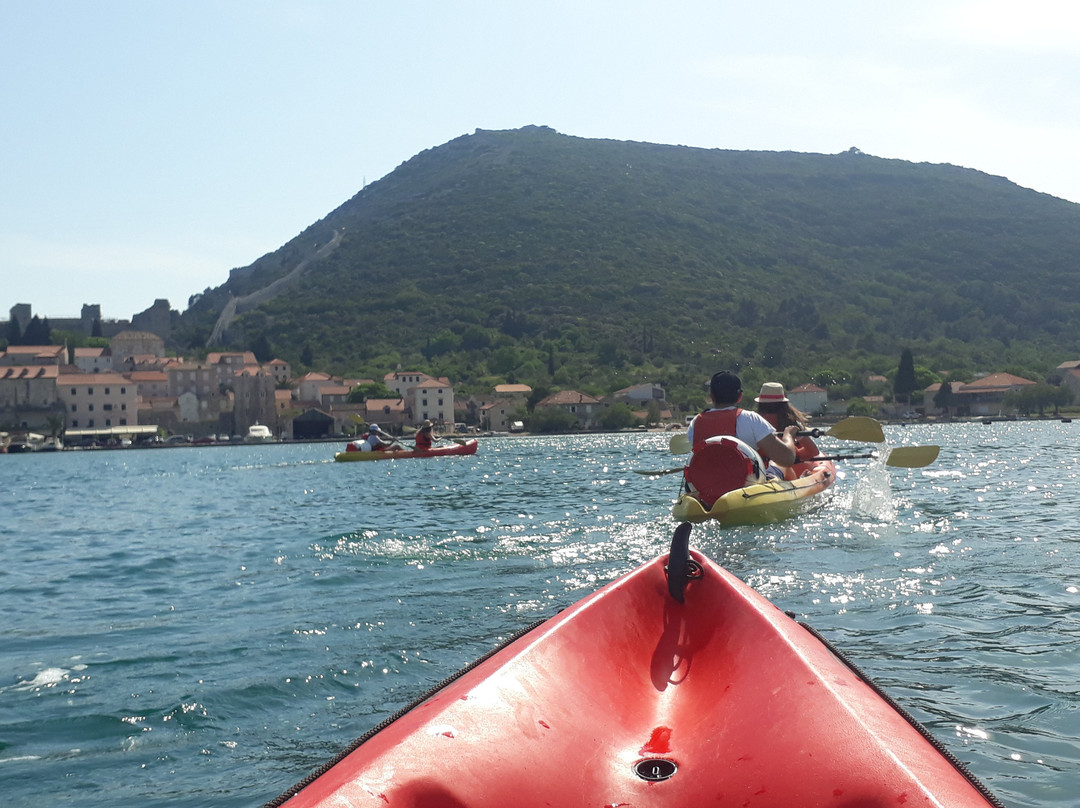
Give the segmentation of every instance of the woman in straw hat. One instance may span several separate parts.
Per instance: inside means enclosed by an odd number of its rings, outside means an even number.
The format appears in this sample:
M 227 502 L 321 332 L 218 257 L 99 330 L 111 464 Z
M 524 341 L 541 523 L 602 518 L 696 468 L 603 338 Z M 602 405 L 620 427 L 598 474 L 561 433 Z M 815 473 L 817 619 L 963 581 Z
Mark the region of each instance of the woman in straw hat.
M 415 447 L 418 451 L 429 450 L 433 447 L 433 443 L 441 439 L 433 435 L 433 423 L 429 420 L 424 420 L 421 427 L 415 435 Z
M 790 426 L 796 426 L 800 430 L 807 430 L 808 416 L 793 406 L 787 397 L 783 384 L 775 382 L 767 382 L 762 385 L 759 395 L 754 399 L 758 412 L 780 433 Z M 819 449 L 808 436 L 800 436 L 795 440 L 796 456 L 798 461 L 808 460 L 819 455 Z M 783 467 L 771 463 L 766 473 L 771 477 L 790 476 L 789 471 Z

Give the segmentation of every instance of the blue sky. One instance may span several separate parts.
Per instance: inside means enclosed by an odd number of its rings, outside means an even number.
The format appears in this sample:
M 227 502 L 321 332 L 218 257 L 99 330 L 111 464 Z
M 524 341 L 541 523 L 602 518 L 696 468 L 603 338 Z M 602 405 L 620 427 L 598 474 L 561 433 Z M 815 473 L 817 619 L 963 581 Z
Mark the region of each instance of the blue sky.
M 276 248 L 417 153 L 472 131 L 542 124 L 569 135 L 719 148 L 835 153 L 854 146 L 879 157 L 968 166 L 1080 204 L 1080 104 L 1080 5 L 1067 0 L 888 0 L 748 3 L 723 0 L 644 2 L 638 0 L 377 2 L 333 0 L 181 0 L 0 0 L 0 320 L 14 303 L 30 303 L 43 317 L 75 316 L 83 303 L 99 303 L 106 318 L 127 318 L 163 297 L 182 311 L 191 295 L 225 282 L 229 272 Z

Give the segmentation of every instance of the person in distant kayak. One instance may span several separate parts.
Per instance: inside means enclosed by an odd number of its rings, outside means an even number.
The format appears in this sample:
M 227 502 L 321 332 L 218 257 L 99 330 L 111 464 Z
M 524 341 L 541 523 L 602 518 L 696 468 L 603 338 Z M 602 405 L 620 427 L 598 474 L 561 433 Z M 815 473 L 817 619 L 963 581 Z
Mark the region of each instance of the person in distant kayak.
M 437 442 L 441 439 L 433 434 L 433 423 L 429 420 L 425 420 L 420 429 L 415 435 L 415 447 L 417 451 L 430 450 L 435 442 Z
M 394 446 L 396 439 L 381 430 L 377 424 L 371 424 L 365 441 L 368 451 L 393 451 L 399 448 Z
M 796 460 L 795 436 L 799 426 L 791 425 L 778 433 L 769 422 L 757 412 L 737 407 L 742 398 L 741 380 L 733 373 L 721 370 L 710 379 L 710 394 L 714 407 L 695 416 L 688 429 L 688 436 L 694 455 L 687 468 L 685 478 L 689 489 L 709 504 L 720 494 L 764 479 L 767 464 L 790 467 Z M 736 438 L 732 446 L 724 445 L 723 436 Z
M 766 382 L 762 386 L 758 396 L 754 400 L 757 406 L 757 410 L 770 424 L 776 432 L 783 432 L 794 426 L 797 431 L 806 431 L 808 422 L 808 416 L 796 408 L 787 397 L 783 384 L 775 382 Z M 796 461 L 808 460 L 819 455 L 819 449 L 811 438 L 806 436 L 793 436 L 796 453 Z M 766 472 L 767 476 L 782 478 L 786 476 L 787 467 L 771 462 Z

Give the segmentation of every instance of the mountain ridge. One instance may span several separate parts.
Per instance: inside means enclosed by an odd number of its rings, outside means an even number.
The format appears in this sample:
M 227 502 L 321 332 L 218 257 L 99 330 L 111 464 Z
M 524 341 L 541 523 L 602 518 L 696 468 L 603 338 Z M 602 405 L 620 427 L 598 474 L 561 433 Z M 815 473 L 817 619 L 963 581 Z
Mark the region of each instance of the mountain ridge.
M 298 364 L 365 375 L 407 364 L 481 387 L 493 379 L 606 392 L 640 381 L 659 381 L 670 388 L 693 386 L 716 366 L 730 366 L 799 383 L 830 371 L 845 378 L 857 370 L 888 371 L 905 344 L 934 368 L 967 373 L 1012 367 L 1041 371 L 1080 351 L 1080 207 L 973 169 L 879 158 L 852 149 L 836 155 L 723 150 L 571 137 L 543 126 L 502 131 L 479 130 L 420 153 L 362 190 L 279 249 L 232 273 L 226 283 L 193 299 L 177 333 L 184 345 L 203 345 L 230 300 L 258 293 L 308 261 L 308 269 L 287 293 L 238 314 L 222 335 L 224 347 L 264 346 Z M 341 244 L 318 260 L 312 256 L 334 238 Z

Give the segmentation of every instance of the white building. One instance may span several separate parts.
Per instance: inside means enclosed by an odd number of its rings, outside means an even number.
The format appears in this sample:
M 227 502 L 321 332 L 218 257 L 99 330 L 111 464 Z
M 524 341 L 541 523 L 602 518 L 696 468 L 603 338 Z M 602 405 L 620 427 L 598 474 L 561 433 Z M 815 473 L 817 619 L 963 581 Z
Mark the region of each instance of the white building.
M 82 373 L 97 373 L 113 370 L 111 352 L 109 348 L 97 347 L 79 347 L 73 349 L 73 363 Z
M 427 420 L 440 424 L 452 424 L 454 420 L 454 396 L 453 389 L 448 379 L 444 377 L 438 379 L 419 372 L 395 371 L 384 376 L 384 386 L 394 391 L 404 399 L 406 408 L 414 421 L 418 423 Z
M 71 373 L 58 375 L 56 386 L 58 398 L 64 403 L 67 420 L 67 427 L 73 429 L 136 425 L 138 421 L 138 397 L 136 384 L 120 374 L 103 372 L 94 374 Z
M 617 401 L 636 405 L 652 401 L 662 402 L 666 400 L 666 392 L 662 386 L 655 384 L 644 383 L 631 386 L 615 392 L 612 397 Z
M 808 383 L 788 391 L 787 395 L 792 405 L 800 411 L 811 415 L 824 412 L 828 404 L 827 391 L 813 384 Z

